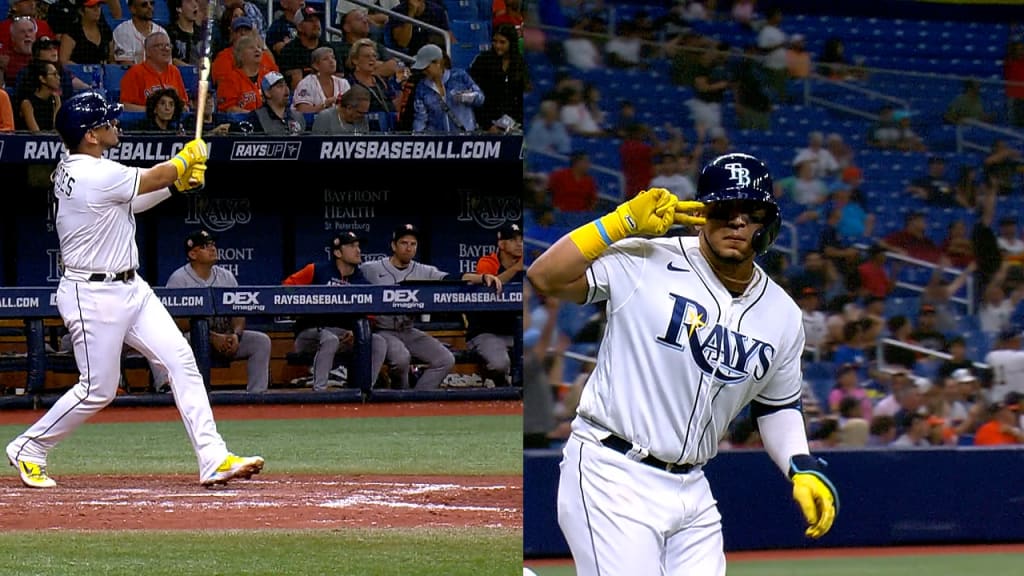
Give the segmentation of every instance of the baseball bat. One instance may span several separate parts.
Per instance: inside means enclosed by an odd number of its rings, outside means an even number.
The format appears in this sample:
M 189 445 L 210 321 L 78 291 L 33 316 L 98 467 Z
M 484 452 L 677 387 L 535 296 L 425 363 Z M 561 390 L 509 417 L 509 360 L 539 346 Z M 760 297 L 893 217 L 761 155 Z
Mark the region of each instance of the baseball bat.
M 207 6 L 207 15 L 203 41 L 198 80 L 196 111 L 195 138 L 200 139 L 202 135 L 207 97 L 209 90 L 209 77 L 211 65 L 212 39 L 213 28 L 216 24 L 216 0 L 209 0 Z

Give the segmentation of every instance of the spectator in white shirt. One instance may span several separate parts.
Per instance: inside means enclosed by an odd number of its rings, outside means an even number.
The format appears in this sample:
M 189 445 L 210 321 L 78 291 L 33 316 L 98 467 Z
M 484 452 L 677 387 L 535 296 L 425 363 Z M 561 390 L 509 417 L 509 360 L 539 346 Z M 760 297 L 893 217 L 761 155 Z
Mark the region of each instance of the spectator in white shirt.
M 784 102 L 787 96 L 788 70 L 786 51 L 788 44 L 788 36 L 779 27 L 782 21 L 783 16 L 781 8 L 774 7 L 767 14 L 767 18 L 757 37 L 757 46 L 764 56 L 763 64 L 768 78 L 768 82 L 776 96 L 775 102 Z
M 992 388 L 990 394 L 992 398 L 1002 398 L 1009 392 L 1024 393 L 1024 352 L 1021 348 L 1021 334 L 1019 329 L 1005 329 L 999 334 L 999 338 L 993 349 L 985 357 L 985 363 L 991 367 L 992 375 Z
M 571 28 L 570 37 L 563 41 L 563 49 L 567 63 L 579 70 L 587 71 L 603 67 L 603 63 L 601 53 L 594 41 L 588 34 L 589 20 L 581 19 Z
M 824 147 L 824 136 L 822 132 L 818 131 L 813 131 L 808 134 L 808 146 L 798 151 L 793 160 L 794 167 L 804 161 L 812 161 L 813 174 L 816 178 L 827 179 L 834 177 L 839 174 L 840 166 L 836 159 L 828 149 Z
M 571 134 L 591 137 L 604 136 L 605 132 L 594 117 L 584 98 L 583 92 L 574 87 L 566 89 L 566 91 L 560 113 L 560 119 Z
M 671 152 L 666 152 L 661 155 L 658 163 L 655 167 L 656 175 L 651 181 L 649 187 L 667 189 L 681 200 L 690 200 L 696 197 L 696 189 L 689 175 L 690 169 L 690 157 L 684 154 L 678 155 Z
M 999 234 L 997 238 L 997 244 L 1004 258 L 1019 259 L 1024 256 L 1024 242 L 1018 233 L 1017 224 L 1015 217 L 1005 217 L 1000 220 L 999 225 Z
M 128 5 L 131 16 L 130 20 L 124 21 L 113 30 L 114 54 L 117 63 L 130 65 L 142 63 L 145 59 L 144 39 L 157 31 L 166 33 L 166 29 L 153 21 L 154 13 L 154 0 L 129 0 Z

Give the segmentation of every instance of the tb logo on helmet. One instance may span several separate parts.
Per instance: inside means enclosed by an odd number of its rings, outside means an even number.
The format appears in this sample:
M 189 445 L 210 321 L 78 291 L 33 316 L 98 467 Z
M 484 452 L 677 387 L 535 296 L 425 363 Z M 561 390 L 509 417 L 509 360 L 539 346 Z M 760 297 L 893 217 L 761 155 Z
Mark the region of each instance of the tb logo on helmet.
M 735 182 L 737 186 L 748 186 L 751 184 L 750 171 L 741 164 L 737 163 L 724 164 L 724 168 L 730 172 L 729 178 Z

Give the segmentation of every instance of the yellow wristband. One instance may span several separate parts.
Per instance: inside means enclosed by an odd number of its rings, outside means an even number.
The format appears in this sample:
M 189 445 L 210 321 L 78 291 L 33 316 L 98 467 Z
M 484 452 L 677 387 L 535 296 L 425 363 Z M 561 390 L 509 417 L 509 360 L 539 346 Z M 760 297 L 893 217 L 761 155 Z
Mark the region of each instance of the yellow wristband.
M 624 238 L 628 235 L 627 231 L 618 212 L 612 212 L 598 219 L 577 228 L 569 234 L 570 238 L 588 260 L 595 260 L 613 243 Z
M 185 174 L 189 168 L 187 160 L 179 154 L 171 158 L 171 162 L 174 166 L 177 172 L 178 179 L 181 179 Z

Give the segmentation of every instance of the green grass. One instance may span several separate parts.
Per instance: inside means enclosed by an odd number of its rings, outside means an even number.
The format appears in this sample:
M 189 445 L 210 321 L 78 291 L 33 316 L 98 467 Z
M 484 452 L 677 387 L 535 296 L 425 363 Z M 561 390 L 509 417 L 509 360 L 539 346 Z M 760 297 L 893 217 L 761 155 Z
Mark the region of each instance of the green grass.
M 356 575 L 398 575 L 409 576 L 517 574 L 522 563 L 522 537 L 519 530 L 441 527 L 409 529 L 350 529 L 314 531 L 152 531 L 96 532 L 61 531 L 0 533 L 0 575 L 118 576 L 261 575 L 285 576 Z M 265 474 L 522 475 L 521 416 L 445 416 L 435 417 L 220 421 L 217 426 L 232 452 L 261 455 L 266 458 Z M 58 482 L 64 474 L 197 474 L 197 463 L 180 421 L 149 423 L 86 424 L 52 450 L 47 465 Z M 25 430 L 27 425 L 2 425 L 0 435 L 4 444 Z M 17 483 L 15 472 L 7 468 L 7 482 Z
M 397 474 L 498 475 L 522 475 L 521 433 L 522 417 L 517 416 L 439 416 L 435 417 L 267 420 L 232 420 L 218 422 L 218 428 L 231 450 L 239 454 L 261 454 L 266 460 L 265 473 Z M 86 424 L 59 444 L 50 454 L 47 467 L 56 479 L 62 474 L 175 473 L 197 473 L 196 461 L 182 424 L 176 421 L 153 423 Z M 0 426 L 0 436 L 5 443 L 25 430 L 26 426 Z
M 112 532 L 13 533 L 0 534 L 0 575 L 125 576 L 253 575 L 258 576 L 394 576 L 476 576 L 486 574 L 515 574 L 521 565 L 522 538 L 504 531 L 481 529 L 462 529 L 371 530 L 262 532 Z
M 728 576 L 957 576 L 969 574 L 989 576 L 1020 576 L 1024 563 L 1024 555 L 1006 554 L 938 554 L 926 556 L 914 555 L 889 557 L 871 557 L 867 556 L 843 558 L 784 560 L 736 561 L 729 563 L 727 570 Z M 570 566 L 531 567 L 540 576 L 575 576 L 575 570 Z

